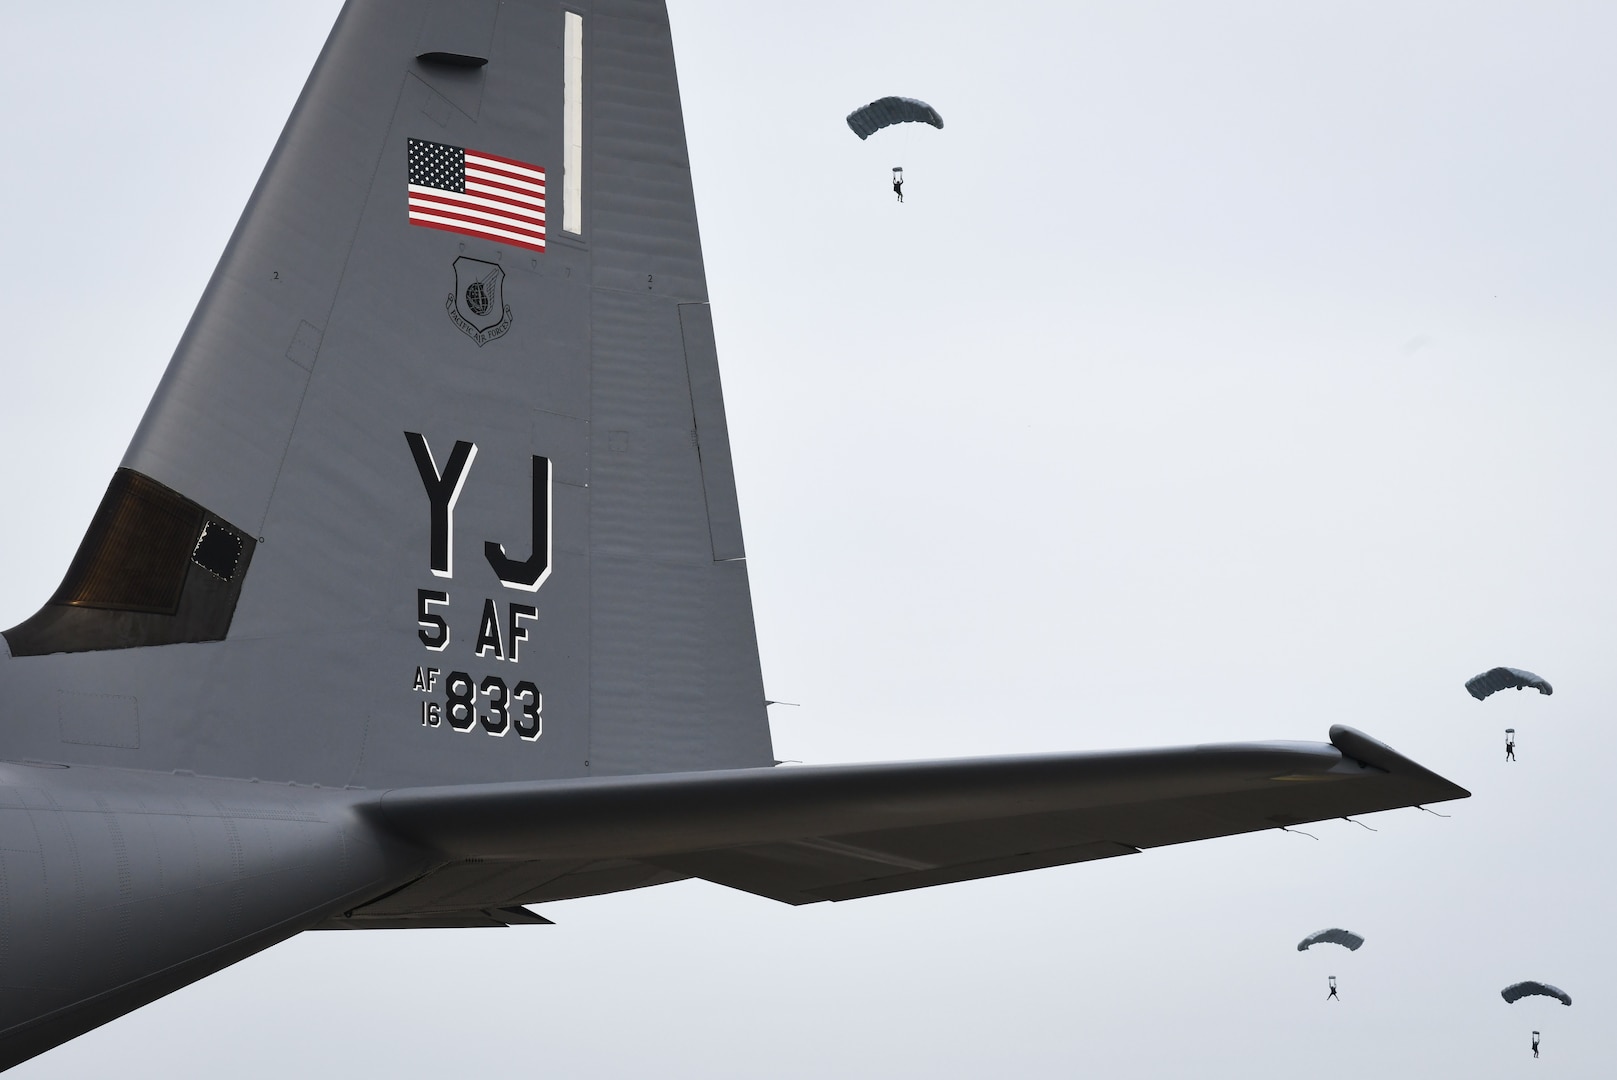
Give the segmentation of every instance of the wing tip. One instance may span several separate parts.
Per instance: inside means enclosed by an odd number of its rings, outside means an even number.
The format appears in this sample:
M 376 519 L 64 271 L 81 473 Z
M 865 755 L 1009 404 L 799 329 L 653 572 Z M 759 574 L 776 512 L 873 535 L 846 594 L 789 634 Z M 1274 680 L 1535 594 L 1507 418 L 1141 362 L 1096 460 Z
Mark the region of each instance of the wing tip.
M 1329 740 L 1344 756 L 1387 773 L 1424 781 L 1440 788 L 1442 793 L 1421 801 L 1444 801 L 1470 797 L 1470 792 L 1400 753 L 1384 743 L 1348 725 L 1336 724 L 1329 729 Z

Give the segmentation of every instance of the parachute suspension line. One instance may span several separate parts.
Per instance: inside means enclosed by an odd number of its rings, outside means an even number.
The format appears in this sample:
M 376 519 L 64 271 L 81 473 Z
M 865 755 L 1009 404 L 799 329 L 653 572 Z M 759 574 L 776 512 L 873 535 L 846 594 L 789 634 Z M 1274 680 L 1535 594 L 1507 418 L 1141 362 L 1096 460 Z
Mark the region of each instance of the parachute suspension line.
M 1353 823 L 1373 832 L 1379 832 L 1379 830 L 1369 826 L 1366 824 L 1351 817 L 1345 816 L 1341 819 Z
M 1423 805 L 1417 804 L 1415 808 L 1421 810 L 1438 817 L 1447 819 L 1452 817 L 1452 815 L 1444 814 L 1434 811 Z
M 1312 839 L 1318 840 L 1319 838 L 1308 832 L 1290 827 L 1284 826 L 1279 826 L 1280 831 L 1306 836 Z

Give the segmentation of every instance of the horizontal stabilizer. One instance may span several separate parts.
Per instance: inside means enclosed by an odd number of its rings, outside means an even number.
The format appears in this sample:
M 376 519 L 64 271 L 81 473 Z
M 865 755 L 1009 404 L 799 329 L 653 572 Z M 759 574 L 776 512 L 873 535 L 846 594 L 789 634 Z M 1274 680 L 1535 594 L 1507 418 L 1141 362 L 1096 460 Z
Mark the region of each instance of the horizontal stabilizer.
M 601 872 L 605 861 L 646 874 L 648 883 L 693 876 L 793 904 L 848 899 L 1132 853 L 1148 848 L 1466 797 L 1469 793 L 1360 732 L 1339 725 L 1331 730 L 1332 743 L 1244 743 L 1168 749 L 683 774 L 394 790 L 364 808 L 375 826 L 448 859 L 458 905 L 528 903 L 571 895 L 568 878 Z M 388 898 L 391 912 L 404 914 L 413 888 L 424 898 L 437 895 L 430 876 Z

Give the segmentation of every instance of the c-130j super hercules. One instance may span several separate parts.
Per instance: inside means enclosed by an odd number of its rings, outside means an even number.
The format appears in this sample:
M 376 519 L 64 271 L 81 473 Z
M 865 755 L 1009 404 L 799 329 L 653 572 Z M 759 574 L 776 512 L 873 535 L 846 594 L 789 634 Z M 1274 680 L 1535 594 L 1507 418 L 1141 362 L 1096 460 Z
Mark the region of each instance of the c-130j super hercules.
M 0 1064 L 13 1065 L 303 930 L 496 926 L 541 921 L 523 905 L 698 878 L 793 904 L 836 901 L 1137 852 L 1141 849 L 1466 796 L 1466 792 L 1353 729 L 1333 727 L 1329 740 L 775 770 L 668 22 L 663 4 L 644 0 L 351 0 L 338 22 L 63 582 L 38 613 L 3 634 L 0 699 L 5 715 L 0 822 L 6 950 L 0 1005 Z

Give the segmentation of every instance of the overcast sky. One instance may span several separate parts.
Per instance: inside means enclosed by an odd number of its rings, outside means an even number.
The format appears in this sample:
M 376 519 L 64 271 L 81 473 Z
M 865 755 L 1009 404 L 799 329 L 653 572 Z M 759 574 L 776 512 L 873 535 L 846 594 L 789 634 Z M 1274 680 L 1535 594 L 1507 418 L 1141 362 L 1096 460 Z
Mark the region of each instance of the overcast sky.
M 1174 1076 L 1595 1076 L 1613 1060 L 1610 914 L 1617 522 L 1609 473 L 1616 456 L 1617 192 L 1617 9 L 1603 3 L 735 3 L 670 2 L 768 694 L 778 757 L 816 763 L 1279 738 L 1323 740 L 1333 722 L 1358 726 L 1475 792 L 1462 803 L 1336 822 L 917 892 L 796 909 L 700 882 L 542 907 L 556 927 L 303 935 L 19 1067 L 17 1077 L 551 1076 L 778 1077 Z M 336 14 L 336 2 L 14 5 L 6 10 L 0 292 L 7 333 L 0 625 L 22 621 L 58 583 Z M 926 98 L 947 122 L 854 138 L 842 116 L 887 93 Z M 1463 680 L 1498 663 L 1538 670 L 1557 690 L 1470 700 Z M 1525 978 L 1560 984 L 1577 1004 L 1502 1003 L 1499 988 Z M 1303 934 L 1338 924 L 1366 935 L 1360 952 L 1294 950 Z M 1519 729 L 1519 763 L 1502 763 L 1504 727 Z M 909 178 L 902 207 L 888 189 L 894 164 Z

